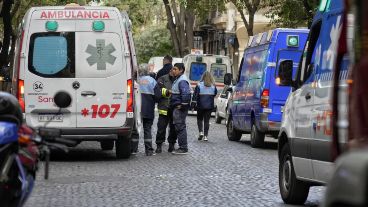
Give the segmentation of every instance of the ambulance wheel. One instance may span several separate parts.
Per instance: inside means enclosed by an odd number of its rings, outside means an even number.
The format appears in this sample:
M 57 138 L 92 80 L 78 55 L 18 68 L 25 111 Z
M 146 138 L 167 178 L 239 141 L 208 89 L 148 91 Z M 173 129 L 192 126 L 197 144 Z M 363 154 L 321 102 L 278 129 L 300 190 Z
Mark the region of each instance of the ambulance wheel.
M 130 138 L 121 136 L 119 136 L 117 140 L 115 142 L 116 157 L 119 159 L 125 159 L 130 157 L 131 153 L 131 142 Z
M 218 124 L 220 124 L 222 119 L 219 115 L 218 112 L 217 108 L 215 114 L 215 122 Z
M 293 166 L 289 145 L 285 144 L 282 148 L 280 155 L 279 168 L 279 187 L 281 196 L 283 200 L 286 204 L 297 204 L 299 205 L 304 204 L 308 196 L 310 186 L 306 183 L 296 179 L 295 172 Z
M 264 144 L 265 134 L 259 131 L 256 126 L 254 122 L 252 125 L 252 126 L 250 138 L 251 143 L 251 147 L 256 148 L 262 147 Z
M 230 115 L 227 123 L 227 135 L 229 140 L 232 141 L 239 141 L 241 139 L 242 133 L 234 128 L 233 121 L 231 116 Z
M 112 150 L 114 146 L 114 141 L 112 140 L 103 140 L 105 141 L 101 141 L 100 144 L 102 150 Z

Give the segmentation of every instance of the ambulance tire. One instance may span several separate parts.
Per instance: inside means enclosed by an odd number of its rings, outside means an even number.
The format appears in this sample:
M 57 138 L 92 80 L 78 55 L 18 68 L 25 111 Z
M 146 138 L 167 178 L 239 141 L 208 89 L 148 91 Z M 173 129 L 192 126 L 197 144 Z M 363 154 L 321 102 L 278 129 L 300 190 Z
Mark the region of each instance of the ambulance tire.
M 229 117 L 226 127 L 227 125 L 227 134 L 229 141 L 238 141 L 240 140 L 242 136 L 242 132 L 241 132 L 234 128 L 233 121 L 231 115 L 229 115 Z
M 254 122 L 252 125 L 252 127 L 250 136 L 251 146 L 253 148 L 259 148 L 264 146 L 264 144 L 265 134 L 259 131 L 256 126 Z
M 217 109 L 216 108 L 215 117 L 215 123 L 220 124 L 221 124 L 221 122 L 222 118 L 220 117 Z
M 281 196 L 283 200 L 286 204 L 293 204 L 300 205 L 304 204 L 307 198 L 309 193 L 310 185 L 304 182 L 297 179 L 295 173 L 293 166 L 291 153 L 290 152 L 289 144 L 285 144 L 282 148 L 280 155 L 279 168 L 279 187 Z
M 115 145 L 116 155 L 117 159 L 126 159 L 130 157 L 131 153 L 131 139 L 129 137 L 119 136 L 117 140 L 115 141 Z
M 101 141 L 100 144 L 102 150 L 112 150 L 114 146 L 114 141 L 112 140 L 103 140 L 105 141 Z

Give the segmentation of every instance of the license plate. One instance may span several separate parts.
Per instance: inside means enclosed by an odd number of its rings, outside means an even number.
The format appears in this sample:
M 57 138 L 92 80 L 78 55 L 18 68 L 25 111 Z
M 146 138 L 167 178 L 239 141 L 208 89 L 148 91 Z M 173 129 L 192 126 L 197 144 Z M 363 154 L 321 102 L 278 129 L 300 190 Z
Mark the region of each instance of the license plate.
M 63 120 L 63 114 L 39 114 L 38 118 L 39 122 L 49 122 L 47 121 L 56 122 L 62 122 Z

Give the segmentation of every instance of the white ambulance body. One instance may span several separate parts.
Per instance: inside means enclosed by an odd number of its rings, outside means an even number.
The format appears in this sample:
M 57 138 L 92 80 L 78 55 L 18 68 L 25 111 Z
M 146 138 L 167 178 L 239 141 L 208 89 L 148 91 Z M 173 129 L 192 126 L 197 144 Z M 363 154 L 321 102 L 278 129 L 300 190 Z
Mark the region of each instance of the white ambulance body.
M 62 7 L 35 7 L 28 10 L 19 28 L 19 36 L 17 42 L 12 92 L 17 96 L 24 110 L 26 123 L 32 127 L 44 126 L 47 121 L 47 127 L 54 127 L 61 128 L 63 138 L 68 138 L 80 141 L 100 141 L 102 149 L 112 149 L 115 141 L 117 158 L 130 157 L 130 136 L 134 121 L 133 82 L 132 77 L 133 69 L 137 64 L 131 32 L 131 23 L 126 13 L 121 13 L 118 9 L 111 7 L 98 7 L 80 6 L 75 4 Z M 58 109 L 53 102 L 53 97 L 60 90 L 68 92 L 72 97 L 72 105 L 58 113 Z

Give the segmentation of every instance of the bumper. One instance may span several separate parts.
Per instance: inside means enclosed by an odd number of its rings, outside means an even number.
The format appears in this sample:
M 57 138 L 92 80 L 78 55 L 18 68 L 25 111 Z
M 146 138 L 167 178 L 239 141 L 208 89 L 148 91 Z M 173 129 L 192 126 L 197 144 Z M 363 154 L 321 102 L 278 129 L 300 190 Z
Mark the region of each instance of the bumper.
M 281 122 L 277 122 L 271 121 L 268 120 L 268 113 L 261 113 L 260 116 L 260 125 L 259 127 L 260 131 L 265 132 L 277 132 L 279 131 L 281 126 Z
M 112 140 L 116 140 L 120 137 L 126 138 L 130 138 L 133 128 L 134 123 L 134 119 L 132 119 L 128 118 L 125 123 L 122 127 L 116 127 L 110 128 L 106 127 L 102 128 L 61 128 L 61 137 L 64 138 L 73 140 L 86 141 Z

